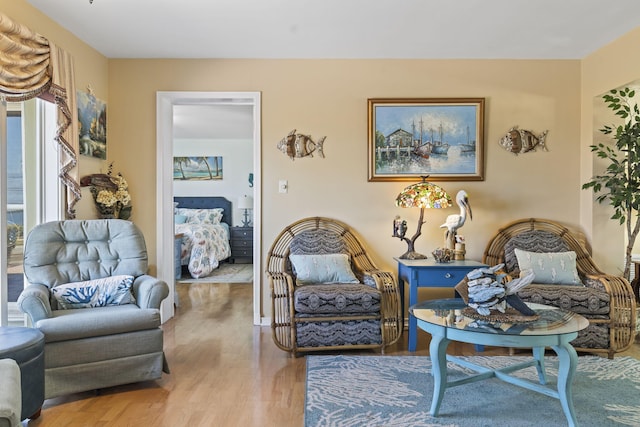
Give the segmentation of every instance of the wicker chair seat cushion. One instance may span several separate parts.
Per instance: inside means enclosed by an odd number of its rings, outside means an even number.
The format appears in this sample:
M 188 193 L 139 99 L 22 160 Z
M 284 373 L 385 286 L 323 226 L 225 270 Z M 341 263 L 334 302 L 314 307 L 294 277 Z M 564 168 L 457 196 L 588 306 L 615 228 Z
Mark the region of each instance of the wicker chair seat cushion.
M 588 327 L 578 332 L 578 336 L 571 343 L 574 347 L 583 348 L 588 348 L 597 349 L 608 348 L 610 337 L 608 324 L 598 324 L 590 323 Z
M 333 346 L 382 344 L 382 336 L 379 318 L 369 320 L 320 321 L 310 322 L 303 322 L 297 323 L 296 330 L 296 339 L 298 347 L 314 347 Z
M 337 315 L 372 313 L 379 313 L 381 308 L 381 293 L 375 288 L 362 284 L 309 284 L 296 287 L 294 295 L 294 308 L 296 313 L 317 314 L 339 314 Z
M 564 252 L 569 251 L 569 247 L 563 239 L 554 233 L 540 230 L 532 230 L 517 234 L 506 242 L 504 247 L 505 253 L 505 267 L 507 272 L 513 276 L 518 276 L 520 272 L 516 255 L 514 250 L 517 248 L 525 251 L 542 253 L 547 252 Z
M 549 305 L 574 312 L 589 317 L 595 315 L 608 315 L 610 311 L 610 295 L 607 293 L 595 288 L 583 287 L 578 287 L 570 285 L 553 285 L 531 284 L 518 292 L 518 295 L 523 301 Z

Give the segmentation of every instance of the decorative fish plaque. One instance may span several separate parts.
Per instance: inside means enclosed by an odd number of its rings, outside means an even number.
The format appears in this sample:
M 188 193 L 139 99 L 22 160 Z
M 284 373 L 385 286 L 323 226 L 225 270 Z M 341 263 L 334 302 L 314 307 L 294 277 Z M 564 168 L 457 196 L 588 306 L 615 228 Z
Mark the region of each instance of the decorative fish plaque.
M 536 151 L 537 146 L 541 148 L 545 151 L 548 151 L 545 144 L 545 141 L 548 131 L 546 130 L 536 137 L 532 131 L 518 129 L 518 126 L 514 126 L 500 139 L 499 144 L 506 150 L 515 154 L 524 153 L 531 151 Z
M 296 134 L 296 129 L 294 129 L 284 138 L 278 143 L 277 148 L 281 151 L 286 154 L 292 159 L 305 157 L 309 156 L 313 158 L 313 154 L 316 150 L 320 157 L 324 157 L 323 148 L 323 144 L 326 137 L 322 137 L 315 143 L 309 135 L 300 134 Z

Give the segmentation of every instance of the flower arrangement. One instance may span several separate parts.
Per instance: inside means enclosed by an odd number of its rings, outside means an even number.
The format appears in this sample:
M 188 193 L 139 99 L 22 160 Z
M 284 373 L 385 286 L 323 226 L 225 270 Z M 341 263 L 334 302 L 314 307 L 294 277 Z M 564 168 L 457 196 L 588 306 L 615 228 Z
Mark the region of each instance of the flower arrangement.
M 91 192 L 97 209 L 101 218 L 106 218 L 129 219 L 132 210 L 131 197 L 128 191 L 128 184 L 122 174 L 113 175 L 113 163 L 109 164 L 107 174 L 95 174 L 88 177 Z

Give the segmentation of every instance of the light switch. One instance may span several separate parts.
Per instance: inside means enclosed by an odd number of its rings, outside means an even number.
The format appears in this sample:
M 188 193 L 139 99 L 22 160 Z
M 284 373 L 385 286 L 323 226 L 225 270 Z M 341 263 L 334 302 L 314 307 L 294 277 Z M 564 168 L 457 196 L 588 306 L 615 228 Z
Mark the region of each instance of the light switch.
M 288 181 L 286 180 L 279 180 L 278 189 L 279 189 L 279 193 L 287 193 L 288 191 Z

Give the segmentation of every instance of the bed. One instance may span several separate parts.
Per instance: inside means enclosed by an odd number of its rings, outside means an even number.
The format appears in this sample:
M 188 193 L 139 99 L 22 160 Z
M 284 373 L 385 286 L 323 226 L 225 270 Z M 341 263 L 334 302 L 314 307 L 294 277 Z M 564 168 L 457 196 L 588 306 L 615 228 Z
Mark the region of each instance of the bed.
M 230 239 L 230 228 L 232 224 L 232 203 L 224 197 L 174 197 L 175 213 L 175 234 L 183 234 L 180 257 L 182 265 L 188 266 L 189 273 L 194 278 L 202 278 L 208 276 L 218 267 L 220 262 L 231 256 Z

